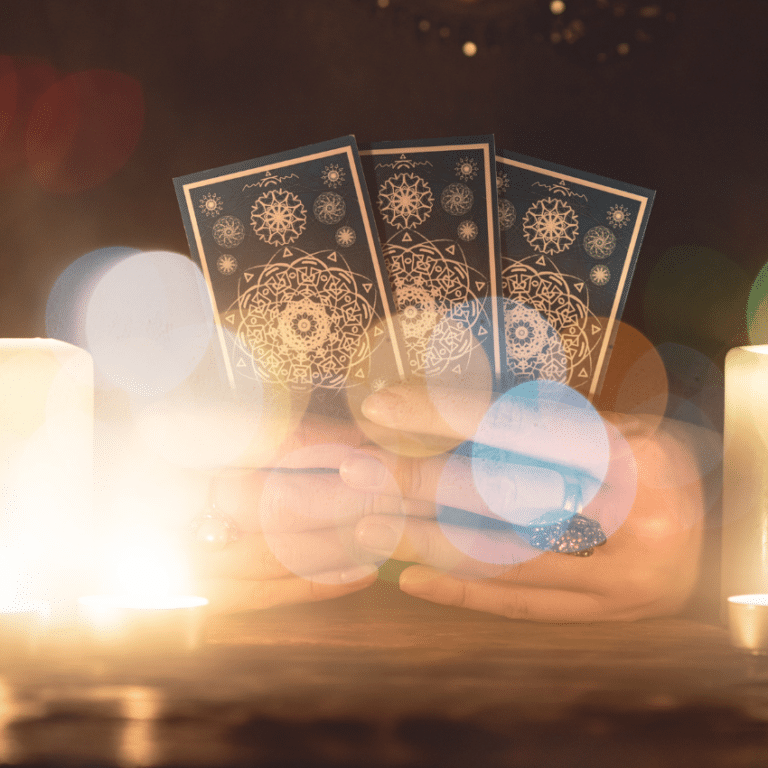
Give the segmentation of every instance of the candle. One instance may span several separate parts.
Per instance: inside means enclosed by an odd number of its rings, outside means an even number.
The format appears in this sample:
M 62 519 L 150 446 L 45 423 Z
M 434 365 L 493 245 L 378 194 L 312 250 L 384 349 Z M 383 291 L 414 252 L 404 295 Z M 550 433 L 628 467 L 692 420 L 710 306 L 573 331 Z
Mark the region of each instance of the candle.
M 18 601 L 43 600 L 49 602 L 54 618 L 74 607 L 77 595 L 83 591 L 76 584 L 91 551 L 87 533 L 92 527 L 93 369 L 91 357 L 86 351 L 61 341 L 37 338 L 0 340 L 0 544 L 0 605 L 12 605 Z
M 79 598 L 80 615 L 88 638 L 93 649 L 120 654 L 138 654 L 147 655 L 193 651 L 201 645 L 207 599 L 195 596 L 179 596 L 139 597 L 116 595 L 94 595 Z
M 754 654 L 763 654 L 768 653 L 768 594 L 735 595 L 728 598 L 728 619 L 731 641 L 734 646 L 747 650 Z

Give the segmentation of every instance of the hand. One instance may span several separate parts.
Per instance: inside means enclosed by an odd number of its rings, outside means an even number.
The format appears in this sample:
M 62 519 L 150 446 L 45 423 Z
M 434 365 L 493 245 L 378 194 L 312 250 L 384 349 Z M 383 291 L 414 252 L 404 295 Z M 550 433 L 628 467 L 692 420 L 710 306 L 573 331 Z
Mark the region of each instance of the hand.
M 604 414 L 607 457 L 605 476 L 582 514 L 598 519 L 608 536 L 607 543 L 585 558 L 549 552 L 534 554 L 512 533 L 479 530 L 471 532 L 436 522 L 435 503 L 449 504 L 480 514 L 494 513 L 476 487 L 469 462 L 449 457 L 403 458 L 381 450 L 367 449 L 346 460 L 340 468 L 343 480 L 358 490 L 402 500 L 408 518 L 401 536 L 386 515 L 368 515 L 356 525 L 357 540 L 376 553 L 390 551 L 398 539 L 393 558 L 419 563 L 403 571 L 399 584 L 404 592 L 435 602 L 501 614 L 513 618 L 555 622 L 634 619 L 675 613 L 686 603 L 698 575 L 705 501 L 695 446 L 709 445 L 716 456 L 718 436 L 668 420 L 659 426 L 658 419 Z M 365 416 L 379 425 L 414 433 L 465 438 L 473 435 L 484 414 L 484 407 L 470 395 L 399 386 L 370 396 L 362 408 Z M 559 429 L 563 441 L 537 443 L 553 454 L 544 458 L 577 469 L 594 469 L 596 464 L 587 444 L 579 453 L 573 440 L 580 434 L 565 416 Z M 497 430 L 497 437 L 506 440 L 508 449 L 523 452 L 519 438 L 530 426 L 524 413 L 515 430 Z M 414 503 L 420 516 L 411 515 Z
M 354 537 L 355 525 L 372 507 L 367 506 L 370 497 L 343 485 L 336 470 L 351 448 L 360 446 L 363 436 L 354 426 L 306 416 L 299 426 L 270 457 L 271 468 L 232 469 L 218 473 L 212 479 L 211 501 L 218 511 L 231 517 L 242 532 L 242 536 L 217 552 L 197 551 L 195 558 L 197 569 L 202 579 L 199 587 L 216 612 L 230 612 L 271 607 L 277 605 L 335 598 L 364 588 L 376 580 L 377 565 L 387 558 L 360 547 Z M 396 514 L 395 506 L 387 499 L 375 508 L 376 513 Z M 331 469 L 325 472 L 313 471 L 319 468 Z

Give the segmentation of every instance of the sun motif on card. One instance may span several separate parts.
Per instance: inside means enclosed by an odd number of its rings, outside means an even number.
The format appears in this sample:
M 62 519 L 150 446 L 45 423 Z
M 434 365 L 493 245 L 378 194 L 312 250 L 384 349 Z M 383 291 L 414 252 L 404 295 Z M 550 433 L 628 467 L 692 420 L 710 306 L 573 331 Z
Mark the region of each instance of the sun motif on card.
M 479 231 L 476 223 L 470 220 L 465 220 L 460 223 L 457 229 L 457 233 L 460 239 L 468 242 L 474 240 L 477 236 Z
M 591 281 L 596 285 L 601 287 L 606 285 L 610 279 L 610 271 L 607 266 L 601 264 L 593 267 L 590 271 L 589 276 Z
M 236 272 L 238 265 L 237 259 L 232 254 L 222 254 L 217 260 L 216 264 L 219 272 L 226 276 L 232 275 Z
M 345 180 L 345 171 L 339 164 L 330 164 L 323 169 L 322 176 L 323 181 L 329 188 L 334 189 L 343 184 Z
M 631 216 L 630 211 L 624 206 L 617 203 L 608 209 L 607 217 L 608 222 L 612 228 L 623 228 L 629 223 Z
M 335 238 L 338 245 L 345 248 L 354 244 L 356 240 L 356 234 L 353 228 L 349 226 L 342 226 L 336 231 Z
M 546 198 L 536 202 L 526 213 L 523 222 L 524 235 L 529 244 L 538 251 L 545 254 L 560 253 L 571 245 L 575 240 L 578 233 L 578 220 L 572 207 L 558 198 Z
M 476 160 L 466 157 L 460 159 L 455 166 L 455 173 L 464 182 L 474 179 L 478 172 L 478 166 Z
M 379 188 L 378 202 L 379 208 L 386 222 L 398 229 L 405 229 L 422 224 L 430 214 L 433 204 L 433 197 L 430 187 L 423 178 L 411 173 L 401 173 L 387 179 Z
M 496 176 L 496 188 L 498 194 L 502 194 L 506 192 L 509 187 L 509 179 L 508 175 L 502 172 L 498 172 Z
M 202 213 L 210 217 L 219 215 L 223 209 L 223 201 L 220 196 L 213 192 L 210 192 L 203 195 L 199 200 L 198 205 Z
M 255 201 L 251 210 L 251 224 L 257 236 L 263 241 L 273 245 L 287 245 L 295 241 L 302 233 L 306 226 L 306 209 L 300 200 L 291 192 L 283 189 L 268 191 Z

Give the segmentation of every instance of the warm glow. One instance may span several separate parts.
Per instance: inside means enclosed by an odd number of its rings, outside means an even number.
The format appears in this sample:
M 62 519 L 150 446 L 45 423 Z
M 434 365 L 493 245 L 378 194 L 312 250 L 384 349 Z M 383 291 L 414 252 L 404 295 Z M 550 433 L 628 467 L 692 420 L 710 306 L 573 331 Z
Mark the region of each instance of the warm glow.
M 478 51 L 478 48 L 475 42 L 468 41 L 463 44 L 462 50 L 465 56 L 472 57 L 476 55 Z
M 728 597 L 729 602 L 743 605 L 764 606 L 768 606 L 768 594 L 751 594 L 747 595 L 741 595 Z
M 115 594 L 134 604 L 146 605 L 150 607 L 164 607 L 169 598 L 189 593 L 187 567 L 179 547 L 172 541 L 150 530 L 129 532 L 123 530 L 118 535 L 116 545 L 112 548 L 107 562 L 111 564 L 111 580 Z
M 552 14 L 556 15 L 560 15 L 565 11 L 566 7 L 564 0 L 553 0 L 550 4 L 550 10 Z

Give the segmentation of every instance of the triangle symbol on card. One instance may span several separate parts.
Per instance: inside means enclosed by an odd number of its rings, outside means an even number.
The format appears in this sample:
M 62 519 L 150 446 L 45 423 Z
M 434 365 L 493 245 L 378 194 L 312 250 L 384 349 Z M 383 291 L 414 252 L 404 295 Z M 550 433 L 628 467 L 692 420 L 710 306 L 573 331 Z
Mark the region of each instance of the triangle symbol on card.
M 584 284 L 583 282 L 579 282 L 575 284 L 575 286 L 578 291 L 582 291 L 584 288 Z
M 588 376 L 587 372 L 585 368 L 582 368 L 578 375 L 579 375 L 579 378 L 587 378 Z
M 336 262 L 338 257 L 336 252 L 332 252 L 328 257 L 329 260 L 333 262 Z
M 412 238 L 408 232 L 403 233 L 402 241 L 405 242 L 412 242 Z
M 246 281 L 246 282 L 250 282 L 253 278 L 253 274 L 251 273 L 244 273 L 244 277 Z
M 362 369 L 359 369 L 355 375 L 356 378 L 364 378 L 364 374 Z
M 479 338 L 481 336 L 487 335 L 488 331 L 483 327 L 481 326 L 478 330 L 477 334 Z
M 376 327 L 374 331 L 374 338 L 383 334 L 383 330 L 379 327 Z
M 231 324 L 234 324 L 235 320 L 235 315 L 233 312 L 232 314 L 226 315 L 225 318 L 226 321 Z
M 601 328 L 600 326 L 593 324 L 591 328 L 591 331 L 593 334 L 600 333 L 602 329 Z
M 363 286 L 365 291 L 367 292 L 371 290 L 373 286 L 373 284 L 371 283 L 364 283 Z
M 544 257 L 542 256 L 540 256 L 538 260 L 537 259 L 536 264 L 542 266 L 546 266 L 546 261 Z
M 455 255 L 455 246 L 453 245 L 449 245 L 451 246 L 446 247 L 446 251 L 451 255 Z
M 241 368 L 246 367 L 246 364 L 244 358 L 239 358 L 238 363 L 237 361 L 236 367 Z
M 476 281 L 475 286 L 478 291 L 484 290 L 486 283 L 481 281 Z
M 282 256 L 284 257 L 282 258 L 289 258 L 293 255 L 289 248 L 286 247 L 283 252 Z
M 460 374 L 462 373 L 461 366 L 462 365 L 458 364 L 451 370 L 455 373 Z

